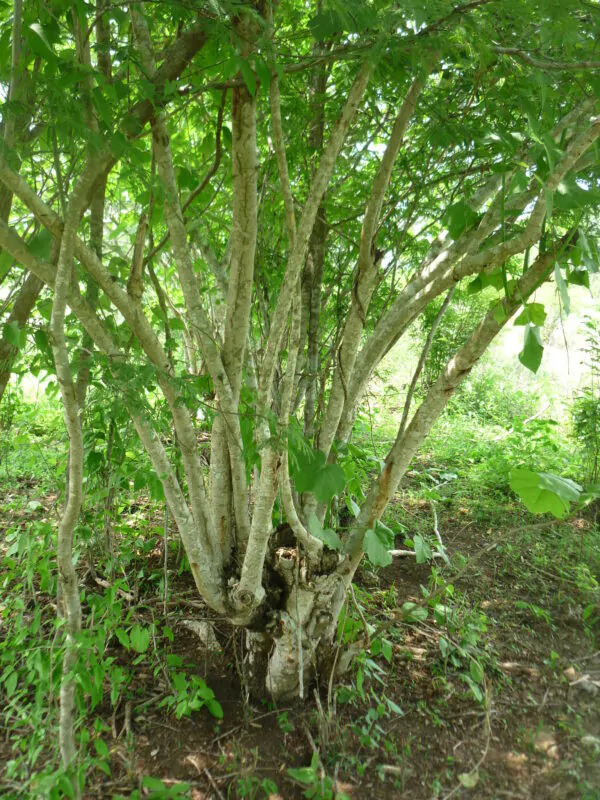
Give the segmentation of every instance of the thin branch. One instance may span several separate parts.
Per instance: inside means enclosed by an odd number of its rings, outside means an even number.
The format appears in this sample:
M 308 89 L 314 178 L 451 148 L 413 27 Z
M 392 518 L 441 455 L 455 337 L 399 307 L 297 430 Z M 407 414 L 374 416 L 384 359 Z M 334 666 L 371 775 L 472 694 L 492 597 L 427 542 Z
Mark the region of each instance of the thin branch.
M 558 61 L 553 59 L 540 59 L 523 50 L 516 48 L 493 46 L 491 50 L 496 53 L 515 57 L 536 68 L 543 70 L 574 71 L 595 70 L 600 70 L 600 61 L 586 60 L 575 62 Z
M 436 316 L 432 324 L 423 348 L 406 396 L 403 412 L 399 428 L 399 435 L 403 433 L 405 428 L 416 387 L 427 358 L 433 344 L 438 327 L 452 300 L 455 290 L 454 285 L 449 291 Z

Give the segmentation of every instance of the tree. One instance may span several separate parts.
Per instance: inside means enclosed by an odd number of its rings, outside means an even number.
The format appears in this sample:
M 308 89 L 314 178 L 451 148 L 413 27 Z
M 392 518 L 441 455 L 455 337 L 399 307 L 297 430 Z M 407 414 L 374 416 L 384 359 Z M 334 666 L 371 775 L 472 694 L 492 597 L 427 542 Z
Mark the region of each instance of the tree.
M 314 4 L 241 0 L 154 4 L 60 3 L 14 4 L 12 19 L 3 18 L 4 41 L 13 40 L 12 60 L 0 64 L 5 100 L 0 179 L 13 210 L 0 215 L 0 275 L 8 289 L 4 360 L 20 352 L 40 365 L 52 363 L 60 387 L 70 445 L 67 501 L 58 533 L 59 573 L 69 638 L 62 697 L 63 760 L 72 759 L 72 663 L 81 614 L 71 550 L 81 503 L 85 457 L 81 421 L 87 386 L 111 387 L 125 405 L 157 475 L 183 544 L 198 591 L 212 609 L 245 630 L 253 689 L 280 698 L 302 697 L 308 682 L 344 666 L 334 646 L 339 615 L 364 552 L 375 563 L 387 563 L 392 542 L 378 521 L 449 398 L 518 309 L 526 332 L 521 361 L 535 372 L 542 356 L 543 307 L 530 298 L 553 274 L 565 304 L 569 282 L 582 283 L 597 263 L 592 211 L 598 199 L 596 39 L 600 10 L 593 0 L 473 0 L 458 6 L 446 0 L 396 4 L 382 0 L 320 0 Z M 483 310 L 413 412 L 410 390 L 395 442 L 366 492 L 347 486 L 357 451 L 350 439 L 366 389 L 379 363 L 426 311 L 450 306 L 457 286 L 485 294 Z M 34 321 L 36 354 L 25 348 L 26 321 L 37 296 L 16 312 L 30 282 L 43 287 Z M 210 467 L 202 462 L 196 433 L 209 424 Z M 344 523 L 335 500 L 345 493 L 354 518 Z M 172 428 L 175 446 L 164 443 Z

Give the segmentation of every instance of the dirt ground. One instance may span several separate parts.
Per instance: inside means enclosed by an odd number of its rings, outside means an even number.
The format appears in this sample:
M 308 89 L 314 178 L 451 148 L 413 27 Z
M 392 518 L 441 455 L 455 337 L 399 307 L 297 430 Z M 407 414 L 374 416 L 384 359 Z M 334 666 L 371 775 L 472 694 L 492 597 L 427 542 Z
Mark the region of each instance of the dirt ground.
M 445 576 L 455 575 L 454 585 L 464 623 L 454 634 L 433 618 L 411 624 L 394 617 L 393 606 L 422 599 L 422 588 L 430 580 L 431 567 L 403 557 L 377 574 L 364 569 L 357 578 L 357 596 L 370 598 L 364 613 L 372 625 L 385 624 L 393 646 L 391 664 L 377 657 L 366 671 L 362 700 L 350 675 L 338 695 L 322 691 L 297 704 L 276 707 L 270 703 L 252 703 L 245 697 L 239 662 L 239 636 L 216 622 L 219 652 L 212 652 L 181 623 L 206 616 L 186 574 L 175 577 L 166 621 L 156 600 L 142 598 L 138 613 L 169 624 L 175 634 L 171 650 L 207 680 L 224 710 L 221 722 L 201 710 L 179 720 L 158 705 L 166 690 L 166 680 L 141 665 L 135 666 L 134 701 L 95 709 L 111 732 L 104 737 L 109 747 L 110 777 L 98 771 L 89 775 L 85 798 L 129 797 L 136 789 L 142 797 L 176 797 L 180 781 L 189 784 L 189 796 L 197 800 L 232 798 L 355 798 L 429 800 L 441 798 L 600 799 L 600 654 L 597 629 L 583 623 L 582 612 L 586 599 L 565 571 L 534 567 L 521 548 L 519 530 L 497 531 L 470 523 L 457 512 L 448 512 L 439 519 L 449 555 L 460 554 L 459 568 L 445 569 Z M 474 642 L 486 666 L 479 703 L 464 678 L 469 671 L 441 658 L 440 637 L 452 641 L 453 636 Z M 308 767 L 318 752 L 317 781 L 311 786 L 294 779 L 287 769 Z M 153 793 L 142 782 L 149 776 L 161 780 L 166 790 Z M 133 659 L 115 643 L 110 645 L 118 659 Z M 0 748 L 0 760 L 10 757 L 5 745 Z M 591 525 L 587 520 L 576 520 L 574 528 Z M 6 789 L 3 798 L 17 796 Z
M 130 715 L 123 708 L 109 721 L 117 735 L 111 747 L 115 778 L 89 789 L 89 798 L 127 794 L 147 774 L 161 779 L 166 786 L 187 781 L 195 800 L 247 797 L 329 797 L 326 783 L 313 795 L 288 776 L 288 767 L 307 767 L 317 746 L 321 763 L 339 792 L 351 798 L 409 798 L 413 800 L 454 797 L 539 799 L 600 798 L 600 653 L 590 631 L 582 624 L 581 613 L 562 591 L 563 578 L 519 568 L 520 559 L 508 563 L 497 532 L 458 528 L 461 520 L 444 519 L 448 550 L 477 558 L 456 583 L 466 605 L 485 614 L 480 645 L 490 657 L 483 702 L 477 702 L 457 671 L 441 665 L 439 643 L 443 630 L 433 623 L 402 624 L 396 629 L 392 662 L 382 675 L 383 685 L 372 679 L 366 684 L 380 695 L 384 692 L 403 712 L 380 717 L 367 745 L 360 737 L 370 707 L 377 703 L 337 702 L 335 718 L 328 714 L 326 693 L 300 704 L 278 708 L 245 702 L 228 631 L 216 629 L 225 649 L 221 654 L 210 654 L 182 625 L 175 625 L 174 651 L 186 661 L 198 664 L 225 711 L 220 725 L 204 711 L 180 720 L 155 710 L 152 703 Z M 363 572 L 358 579 L 376 599 L 394 590 L 402 601 L 419 599 L 431 567 L 400 558 L 377 576 Z M 177 612 L 197 619 L 197 612 L 183 607 Z M 151 682 L 144 690 L 150 699 L 158 690 Z M 548 616 L 532 614 L 529 607 L 546 609 Z M 266 778 L 278 787 L 271 794 Z

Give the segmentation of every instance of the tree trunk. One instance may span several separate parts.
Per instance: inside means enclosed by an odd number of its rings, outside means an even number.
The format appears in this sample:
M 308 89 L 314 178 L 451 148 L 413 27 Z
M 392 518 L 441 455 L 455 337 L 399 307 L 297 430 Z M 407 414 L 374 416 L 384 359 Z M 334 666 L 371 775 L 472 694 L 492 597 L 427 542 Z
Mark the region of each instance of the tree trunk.
M 269 620 L 262 631 L 248 630 L 246 638 L 249 688 L 252 695 L 262 698 L 266 694 L 276 700 L 283 701 L 306 697 L 309 686 L 315 683 L 327 683 L 332 669 L 336 667 L 338 646 L 336 641 L 337 623 L 346 595 L 347 583 L 336 571 L 308 578 L 303 557 L 298 564 L 298 548 L 279 548 L 274 555 L 273 576 L 279 582 L 282 594 L 280 608 Z

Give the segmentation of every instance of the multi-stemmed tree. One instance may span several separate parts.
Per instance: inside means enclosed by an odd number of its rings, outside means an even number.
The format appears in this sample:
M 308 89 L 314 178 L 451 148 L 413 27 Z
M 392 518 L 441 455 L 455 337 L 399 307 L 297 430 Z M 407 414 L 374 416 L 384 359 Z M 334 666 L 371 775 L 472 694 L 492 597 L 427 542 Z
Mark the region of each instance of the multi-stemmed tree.
M 27 351 L 28 319 L 36 313 L 35 347 L 54 361 L 69 439 L 68 492 L 58 534 L 59 576 L 69 638 L 61 699 L 63 759 L 72 758 L 73 667 L 81 613 L 71 546 L 81 508 L 84 459 L 81 414 L 90 381 L 111 385 L 121 398 L 159 478 L 197 587 L 209 607 L 246 631 L 247 660 L 254 687 L 280 699 L 302 695 L 308 682 L 345 662 L 334 647 L 339 613 L 365 550 L 375 563 L 386 562 L 391 543 L 379 521 L 410 463 L 455 389 L 518 309 L 526 331 L 521 361 L 536 370 L 542 355 L 543 306 L 530 300 L 538 287 L 553 276 L 564 299 L 569 281 L 583 283 L 597 262 L 591 227 L 598 193 L 597 42 L 600 8 L 596 0 L 475 0 L 457 5 L 447 0 L 395 3 L 388 0 L 212 0 L 130 4 L 15 0 L 12 15 L 2 18 L 2 147 L 0 156 L 0 269 L 6 318 L 0 349 L 0 396 L 15 359 Z M 459 284 L 487 293 L 487 309 L 417 404 L 412 383 L 394 444 L 365 492 L 347 498 L 353 517 L 342 525 L 333 499 L 343 493 L 352 468 L 351 434 L 370 380 L 385 354 L 406 342 L 406 332 L 432 302 L 447 309 Z M 168 411 L 174 444 L 167 446 L 156 411 L 158 403 Z M 210 424 L 210 466 L 199 449 L 198 428 Z

